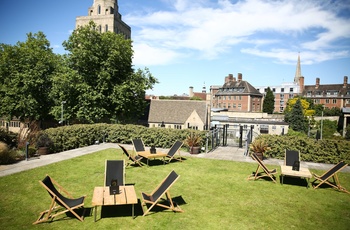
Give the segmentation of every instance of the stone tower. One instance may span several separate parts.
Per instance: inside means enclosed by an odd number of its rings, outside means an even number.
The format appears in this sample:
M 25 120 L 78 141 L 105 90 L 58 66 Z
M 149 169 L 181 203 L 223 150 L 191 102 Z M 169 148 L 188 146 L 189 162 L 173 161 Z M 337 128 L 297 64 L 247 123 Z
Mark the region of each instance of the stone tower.
M 127 24 L 122 21 L 122 17 L 118 10 L 118 0 L 94 0 L 93 4 L 88 10 L 88 16 L 78 16 L 76 19 L 76 27 L 87 25 L 90 21 L 94 21 L 97 26 L 97 29 L 101 32 L 111 31 L 118 34 L 122 34 L 127 39 L 131 39 L 131 28 Z

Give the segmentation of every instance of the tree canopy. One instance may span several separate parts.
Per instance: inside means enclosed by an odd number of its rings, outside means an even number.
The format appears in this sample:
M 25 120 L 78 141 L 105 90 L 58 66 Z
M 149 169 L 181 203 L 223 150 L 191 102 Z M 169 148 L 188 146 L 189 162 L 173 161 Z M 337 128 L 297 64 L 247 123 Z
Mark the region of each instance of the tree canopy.
M 263 102 L 263 112 L 270 114 L 272 114 L 274 111 L 274 106 L 275 100 L 274 100 L 275 98 L 271 89 L 270 90 L 270 86 L 269 88 L 268 86 L 265 98 Z
M 53 53 L 49 42 L 43 33 L 29 34 L 26 42 L 18 42 L 15 46 L 0 44 L 0 101 L 1 105 L 0 116 L 6 116 L 9 120 L 16 116 L 22 119 L 43 119 L 51 115 L 58 121 L 61 120 L 62 105 L 64 107 L 64 120 L 68 120 L 72 123 L 87 123 L 116 121 L 121 122 L 128 122 L 137 120 L 143 114 L 145 106 L 145 91 L 152 88 L 157 82 L 147 68 L 143 70 L 139 69 L 135 71 L 132 66 L 133 53 L 131 40 L 126 40 L 123 36 L 110 32 L 101 33 L 97 31 L 94 23 L 90 21 L 89 25 L 77 28 L 63 44 L 67 52 L 63 55 L 57 55 Z
M 51 76 L 56 68 L 57 62 L 57 58 L 50 47 L 50 43 L 42 32 L 35 33 L 37 34 L 28 33 L 26 42 L 19 42 L 13 46 L 4 44 L 0 44 L 0 101 L 1 107 L 0 112 L 0 116 L 5 117 L 9 120 L 16 117 L 23 121 L 31 121 L 44 119 L 48 117 L 52 102 L 49 98 L 49 94 L 51 87 Z
M 304 115 L 302 103 L 302 99 L 298 98 L 292 108 L 290 112 L 285 114 L 285 121 L 289 123 L 291 129 L 292 129 L 295 131 L 303 132 L 306 133 L 308 129 L 308 123 L 307 119 Z

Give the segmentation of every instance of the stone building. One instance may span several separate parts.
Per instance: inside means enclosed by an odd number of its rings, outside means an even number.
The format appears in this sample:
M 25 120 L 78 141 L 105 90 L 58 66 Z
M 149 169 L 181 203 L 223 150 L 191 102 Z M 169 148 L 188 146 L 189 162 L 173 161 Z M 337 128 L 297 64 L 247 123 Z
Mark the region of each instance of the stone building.
M 238 73 L 237 79 L 230 73 L 225 79 L 225 83 L 220 87 L 215 86 L 211 86 L 210 90 L 211 98 L 211 108 L 212 110 L 216 108 L 234 112 L 260 112 L 262 109 L 262 103 L 263 95 L 249 83 L 242 79 L 242 74 Z
M 101 32 L 105 32 L 110 31 L 115 33 L 124 35 L 125 39 L 131 39 L 131 28 L 126 23 L 122 21 L 122 17 L 119 12 L 118 5 L 118 0 L 94 0 L 93 4 L 88 10 L 88 16 L 80 16 L 76 17 L 76 27 L 87 25 L 90 21 L 94 21 L 97 26 L 97 30 Z

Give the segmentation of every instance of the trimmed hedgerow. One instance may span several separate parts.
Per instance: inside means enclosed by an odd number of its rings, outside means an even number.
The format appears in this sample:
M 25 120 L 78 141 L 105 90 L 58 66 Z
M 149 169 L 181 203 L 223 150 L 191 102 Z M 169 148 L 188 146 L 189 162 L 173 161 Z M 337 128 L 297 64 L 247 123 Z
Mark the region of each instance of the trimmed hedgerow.
M 349 164 L 350 164 L 350 142 L 345 140 L 337 140 L 329 139 L 317 140 L 305 137 L 291 136 L 264 135 L 263 135 L 258 137 L 265 139 L 268 144 L 270 148 L 266 153 L 265 151 L 266 156 L 279 159 L 284 159 L 284 154 L 286 149 L 291 149 L 300 151 L 301 160 L 304 161 L 335 164 L 342 160 Z

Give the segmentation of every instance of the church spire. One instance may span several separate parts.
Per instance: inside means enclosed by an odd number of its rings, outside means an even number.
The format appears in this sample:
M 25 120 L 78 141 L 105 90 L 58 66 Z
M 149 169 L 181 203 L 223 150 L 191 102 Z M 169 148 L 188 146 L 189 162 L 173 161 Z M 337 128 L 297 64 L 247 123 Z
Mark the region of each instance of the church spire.
M 296 71 L 294 79 L 294 83 L 299 84 L 299 80 L 302 75 L 301 74 L 300 58 L 300 52 L 298 55 L 298 60 L 297 64 Z

